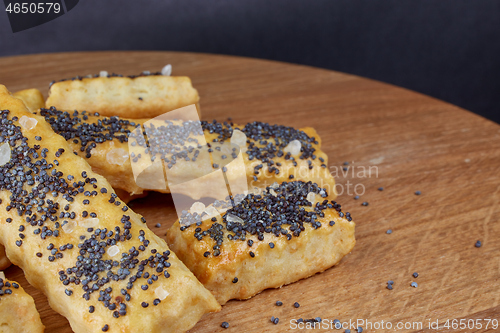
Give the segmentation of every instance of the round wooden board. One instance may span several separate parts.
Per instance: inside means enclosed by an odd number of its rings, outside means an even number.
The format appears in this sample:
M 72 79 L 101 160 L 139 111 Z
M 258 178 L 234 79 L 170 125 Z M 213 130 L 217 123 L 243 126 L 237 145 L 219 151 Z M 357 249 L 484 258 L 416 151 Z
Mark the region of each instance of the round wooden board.
M 239 57 L 173 52 L 86 52 L 35 55 L 0 58 L 0 81 L 11 91 L 36 87 L 46 94 L 50 80 L 97 73 L 102 70 L 124 74 L 135 74 L 145 70 L 157 71 L 170 62 L 173 66 L 173 75 L 189 75 L 200 94 L 203 120 L 231 118 L 238 123 L 260 121 L 297 127 L 310 126 L 315 128 L 323 140 L 323 148 L 329 156 L 329 167 L 345 190 L 338 200 L 346 210 L 351 212 L 356 223 L 357 246 L 337 267 L 277 290 L 267 290 L 247 301 L 231 301 L 218 313 L 205 316 L 190 332 L 209 332 L 226 331 L 219 325 L 225 320 L 231 325 L 227 331 L 251 332 L 291 332 L 290 320 L 300 318 L 339 319 L 344 322 L 366 319 L 372 323 L 391 322 L 396 332 L 417 332 L 421 327 L 396 329 L 397 323 L 421 322 L 424 331 L 437 332 L 427 329 L 429 321 L 460 319 L 482 319 L 483 329 L 467 329 L 470 333 L 484 331 L 486 319 L 500 319 L 500 126 L 457 107 L 411 91 L 350 75 L 309 67 Z M 162 237 L 175 218 L 174 206 L 169 195 L 152 194 L 131 204 L 132 208 L 146 217 L 152 230 Z M 10 267 L 6 272 L 7 277 L 19 281 L 34 298 L 48 332 L 72 332 L 67 320 L 50 309 L 45 297 L 27 283 L 20 268 Z M 359 200 L 353 200 L 354 184 L 358 191 L 366 190 Z M 364 323 L 364 332 L 383 332 L 388 330 L 371 328 Z M 387 280 L 395 281 L 393 291 L 386 289 Z M 281 319 L 277 326 L 270 322 L 271 315 Z M 345 161 L 349 161 L 348 172 L 342 173 Z M 477 240 L 484 242 L 481 248 L 474 247 Z M 278 299 L 285 304 L 281 307 L 273 305 Z M 409 287 L 412 281 L 418 282 L 418 288 Z M 293 302 L 300 302 L 300 309 L 293 308 Z M 420 277 L 413 279 L 412 272 L 418 272 Z M 366 200 L 370 206 L 360 205 Z

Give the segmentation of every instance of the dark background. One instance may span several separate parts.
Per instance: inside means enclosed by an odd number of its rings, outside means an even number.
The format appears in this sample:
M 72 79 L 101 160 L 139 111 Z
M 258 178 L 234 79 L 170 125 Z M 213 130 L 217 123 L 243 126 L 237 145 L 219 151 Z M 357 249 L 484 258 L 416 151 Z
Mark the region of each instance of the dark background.
M 420 0 L 416 1 L 396 0 L 363 0 L 176 0 L 81 0 L 75 8 L 55 20 L 24 31 L 13 33 L 2 4 L 0 4 L 0 56 L 34 53 L 88 50 L 175 50 L 238 55 L 284 61 L 321 67 L 354 74 L 383 81 L 424 93 L 457 105 L 500 123 L 500 0 Z

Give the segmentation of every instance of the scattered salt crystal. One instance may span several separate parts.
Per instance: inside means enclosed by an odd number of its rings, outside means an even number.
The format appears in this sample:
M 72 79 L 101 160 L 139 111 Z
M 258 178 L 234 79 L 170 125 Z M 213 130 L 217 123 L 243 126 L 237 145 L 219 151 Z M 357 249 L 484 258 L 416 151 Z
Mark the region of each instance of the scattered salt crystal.
M 314 203 L 316 194 L 313 192 L 309 192 L 306 198 L 309 202 Z
M 107 254 L 112 257 L 116 256 L 120 251 L 117 245 L 112 245 L 114 246 L 110 246 L 107 251 Z
M 322 190 L 318 193 L 322 196 L 326 195 L 326 192 L 323 190 Z
M 172 72 L 172 68 L 171 64 L 168 64 L 162 68 L 161 73 L 161 74 L 166 76 L 170 76 Z
M 215 207 L 213 206 L 208 206 L 204 211 L 207 215 L 202 218 L 206 219 L 214 217 L 219 214 L 219 213 Z
M 107 77 L 108 76 L 108 72 L 106 71 L 100 71 L 99 76 L 102 77 Z
M 0 277 L 1 279 L 5 279 L 6 278 L 4 272 L 2 271 L 0 271 Z
M 246 146 L 247 136 L 241 131 L 237 129 L 234 130 L 230 141 L 231 143 L 239 146 L 242 152 L 245 152 L 246 150 Z
M 72 233 L 76 226 L 76 223 L 73 221 L 69 221 L 63 225 L 62 226 L 62 230 L 66 233 Z
M 279 186 L 278 182 L 274 182 L 271 186 L 270 184 L 270 187 L 275 189 L 279 187 Z
M 10 146 L 8 143 L 4 143 L 0 145 L 0 166 L 2 166 L 6 164 L 10 161 L 11 157 L 11 151 Z
M 197 202 L 193 203 L 190 209 L 191 213 L 198 213 L 196 214 L 201 215 L 204 211 L 206 207 L 204 206 L 206 205 L 201 202 Z
M 169 297 L 169 292 L 162 288 L 163 287 L 159 287 L 155 289 L 155 294 L 160 300 L 164 300 L 168 295 Z
M 240 218 L 237 216 L 231 214 L 227 214 L 226 216 L 226 220 L 229 222 L 234 222 L 243 223 L 244 221 Z
M 19 120 L 19 122 L 24 129 L 29 130 L 33 129 L 37 124 L 38 121 L 35 119 L 30 117 L 24 116 L 22 116 Z
M 142 74 L 146 75 L 150 75 L 150 71 L 143 71 Z
M 121 148 L 116 148 L 111 150 L 106 154 L 106 158 L 109 163 L 112 164 L 118 165 L 122 165 L 129 159 L 129 155 L 127 151 Z
M 269 191 L 270 194 L 274 196 L 276 196 L 277 195 L 275 191 L 273 191 L 275 190 L 271 188 Z
M 79 225 L 85 228 L 92 228 L 98 225 L 99 221 L 99 219 L 97 218 L 87 218 L 89 219 L 85 219 L 79 222 Z
M 292 140 L 284 149 L 285 154 L 286 153 L 290 152 L 292 156 L 298 155 L 299 154 L 301 149 L 301 145 L 300 141 L 296 140 Z

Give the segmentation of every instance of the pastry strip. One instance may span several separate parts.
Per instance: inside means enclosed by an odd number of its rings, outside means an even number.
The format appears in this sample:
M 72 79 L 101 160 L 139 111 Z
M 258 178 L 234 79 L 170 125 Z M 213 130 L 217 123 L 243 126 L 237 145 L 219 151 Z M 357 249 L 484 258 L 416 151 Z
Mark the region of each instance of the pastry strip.
M 329 198 L 326 190 L 310 182 L 306 183 L 295 181 L 269 187 L 261 193 L 248 195 L 237 205 L 231 208 L 224 202 L 216 202 L 202 212 L 187 211 L 167 232 L 167 241 L 170 247 L 203 284 L 212 292 L 220 304 L 224 304 L 231 299 L 247 299 L 267 288 L 277 288 L 323 271 L 339 263 L 342 258 L 352 250 L 355 244 L 354 230 L 355 226 L 349 213 L 342 212 L 340 205 Z
M 179 108 L 200 102 L 197 90 L 192 87 L 190 77 L 157 75 L 143 75 L 139 76 L 127 77 L 122 76 L 84 77 L 56 82 L 50 85 L 49 96 L 46 102 L 46 107 L 54 106 L 59 109 L 68 111 L 79 110 L 99 113 L 105 116 L 116 116 L 134 118 L 151 118 Z

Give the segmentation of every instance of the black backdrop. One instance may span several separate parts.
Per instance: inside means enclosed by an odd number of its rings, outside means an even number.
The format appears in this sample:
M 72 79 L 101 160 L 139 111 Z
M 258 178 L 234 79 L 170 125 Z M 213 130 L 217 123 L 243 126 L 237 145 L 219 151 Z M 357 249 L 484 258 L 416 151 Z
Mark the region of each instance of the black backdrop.
M 418 91 L 463 107 L 500 123 L 500 1 L 496 0 L 306 0 L 81 0 L 75 8 L 55 20 L 21 32 L 12 33 L 7 16 L 0 3 L 0 56 L 34 53 L 85 50 L 177 50 L 249 56 L 317 66 L 359 75 L 383 81 Z

